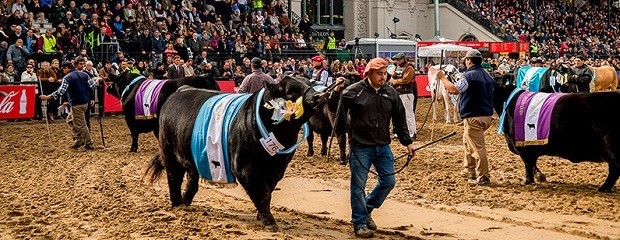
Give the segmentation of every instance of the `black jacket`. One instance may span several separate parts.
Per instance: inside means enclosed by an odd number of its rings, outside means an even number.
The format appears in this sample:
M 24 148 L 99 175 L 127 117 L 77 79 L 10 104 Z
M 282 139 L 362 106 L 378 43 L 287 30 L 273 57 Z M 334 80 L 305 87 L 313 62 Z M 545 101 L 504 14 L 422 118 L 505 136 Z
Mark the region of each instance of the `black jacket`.
M 389 144 L 391 142 L 390 133 L 390 121 L 391 119 L 399 138 L 400 143 L 406 146 L 413 142 L 408 131 L 406 121 L 405 110 L 396 90 L 385 83 L 379 90 L 376 90 L 369 85 L 368 78 L 348 86 L 343 92 L 342 98 L 342 102 L 347 118 L 347 124 L 350 141 L 352 145 L 364 147 Z

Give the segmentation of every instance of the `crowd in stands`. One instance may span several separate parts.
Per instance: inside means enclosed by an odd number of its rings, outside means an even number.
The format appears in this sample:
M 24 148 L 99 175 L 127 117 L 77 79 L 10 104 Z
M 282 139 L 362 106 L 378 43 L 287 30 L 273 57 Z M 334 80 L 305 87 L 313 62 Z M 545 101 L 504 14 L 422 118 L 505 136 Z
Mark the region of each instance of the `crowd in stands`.
M 584 55 L 590 58 L 600 58 L 617 57 L 620 53 L 620 25 L 620 9 L 607 5 L 607 1 L 592 0 L 583 2 L 580 6 L 577 2 L 562 0 L 532 0 L 528 1 L 516 0 L 464 0 L 460 4 L 464 4 L 462 11 L 475 20 L 484 23 L 495 33 L 507 41 L 530 42 L 531 56 L 542 56 L 555 59 L 564 56 Z
M 148 1 L 130 0 L 125 1 L 59 0 L 0 0 L 0 76 L 2 81 L 19 82 L 22 73 L 26 71 L 28 59 L 36 59 L 35 70 L 39 70 L 43 61 L 53 65 L 52 60 L 72 59 L 79 55 L 97 64 L 111 61 L 117 69 L 133 64 L 133 68 L 161 77 L 169 74 L 161 74 L 162 67 L 166 69 L 180 61 L 186 66 L 202 71 L 214 71 L 225 72 L 232 71 L 231 77 L 244 60 L 255 56 L 285 65 L 291 59 L 297 60 L 311 57 L 317 53 L 311 21 L 305 16 L 295 23 L 289 18 L 282 0 L 233 0 L 221 1 L 171 0 Z M 51 29 L 42 30 L 35 19 L 49 21 L 52 25 Z M 332 34 L 328 39 L 334 39 L 324 47 L 334 49 L 337 42 Z M 110 54 L 114 42 L 118 43 L 120 50 L 116 49 Z M 196 74 L 190 70 L 185 75 Z

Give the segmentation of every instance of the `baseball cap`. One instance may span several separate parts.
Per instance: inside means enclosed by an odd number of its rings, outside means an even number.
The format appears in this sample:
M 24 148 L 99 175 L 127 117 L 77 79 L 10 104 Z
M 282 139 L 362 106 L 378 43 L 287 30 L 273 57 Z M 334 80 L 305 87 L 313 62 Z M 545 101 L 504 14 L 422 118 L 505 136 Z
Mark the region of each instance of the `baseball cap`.
M 482 54 L 480 53 L 481 52 L 475 49 L 472 49 L 468 51 L 467 52 L 465 57 L 468 58 L 482 58 Z

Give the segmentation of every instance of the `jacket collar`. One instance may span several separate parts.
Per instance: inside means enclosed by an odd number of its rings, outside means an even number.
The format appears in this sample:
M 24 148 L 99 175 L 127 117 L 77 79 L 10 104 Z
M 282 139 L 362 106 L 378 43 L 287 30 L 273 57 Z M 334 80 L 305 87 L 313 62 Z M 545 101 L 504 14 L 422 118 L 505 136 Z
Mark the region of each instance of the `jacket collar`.
M 480 64 L 474 64 L 474 65 L 467 69 L 467 71 L 473 70 L 476 69 L 482 69 L 482 65 Z
M 374 90 L 375 90 L 374 87 L 371 86 L 369 81 L 370 81 L 368 77 L 367 77 L 363 80 L 362 85 L 365 86 L 367 88 Z M 384 84 L 377 90 L 375 91 L 383 90 L 385 87 L 386 89 L 387 83 L 386 83 Z

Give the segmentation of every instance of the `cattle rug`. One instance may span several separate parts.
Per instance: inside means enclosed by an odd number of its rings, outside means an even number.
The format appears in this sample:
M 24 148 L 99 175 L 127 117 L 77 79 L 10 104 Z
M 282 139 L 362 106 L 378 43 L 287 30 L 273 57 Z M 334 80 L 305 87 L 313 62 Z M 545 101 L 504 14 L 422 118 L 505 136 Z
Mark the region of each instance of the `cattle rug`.
M 201 178 L 211 183 L 226 184 L 235 184 L 236 180 L 231 168 L 231 160 L 229 152 L 228 138 L 232 122 L 243 105 L 253 94 L 232 94 L 224 93 L 210 97 L 203 103 L 195 121 L 191 139 L 191 148 L 192 156 Z M 290 154 L 307 138 L 310 132 L 307 122 L 303 126 L 303 133 L 302 138 L 297 143 L 290 147 L 285 149 L 277 140 L 273 133 L 268 133 L 258 114 L 261 103 L 257 103 L 255 107 L 256 121 L 257 125 L 262 137 L 260 141 L 267 152 L 272 156 L 276 154 Z M 264 107 L 275 110 L 272 117 L 275 125 L 284 120 L 290 120 L 291 115 L 299 116 L 303 115 L 303 106 L 300 97 L 295 103 L 280 98 L 271 100 Z M 264 93 L 264 89 L 258 93 L 257 99 L 261 99 Z
M 523 91 L 518 88 L 513 91 L 508 99 L 504 104 L 504 109 L 500 118 L 500 123 L 498 127 L 498 133 L 503 133 L 505 117 L 508 103 L 515 97 L 517 97 L 516 105 L 514 109 L 514 114 L 515 146 L 544 145 L 548 143 L 548 140 L 553 109 L 557 101 L 565 93 L 542 93 Z

